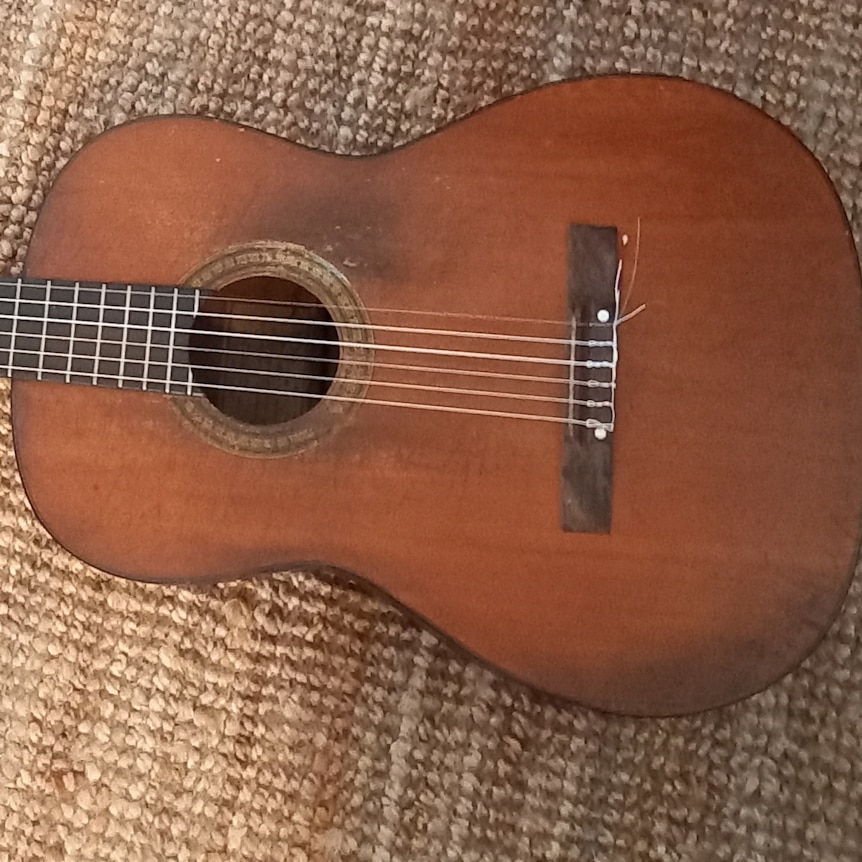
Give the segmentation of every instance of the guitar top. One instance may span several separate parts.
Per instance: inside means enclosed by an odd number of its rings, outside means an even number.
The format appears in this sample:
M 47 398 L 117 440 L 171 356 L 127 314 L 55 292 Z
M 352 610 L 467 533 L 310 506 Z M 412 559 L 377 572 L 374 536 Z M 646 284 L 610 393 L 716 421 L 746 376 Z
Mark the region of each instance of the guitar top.
M 500 103 L 423 140 L 368 158 L 315 152 L 243 127 L 202 118 L 162 117 L 134 122 L 98 137 L 65 167 L 47 198 L 32 238 L 24 276 L 0 283 L 0 370 L 12 377 L 13 424 L 19 468 L 34 510 L 57 541 L 88 563 L 121 576 L 154 581 L 212 581 L 303 565 L 339 572 L 381 591 L 478 657 L 531 686 L 604 710 L 644 715 L 679 714 L 732 702 L 766 687 L 800 662 L 818 643 L 840 608 L 856 563 L 862 498 L 862 368 L 859 263 L 845 215 L 824 170 L 787 130 L 729 94 L 670 78 L 618 77 L 555 85 Z

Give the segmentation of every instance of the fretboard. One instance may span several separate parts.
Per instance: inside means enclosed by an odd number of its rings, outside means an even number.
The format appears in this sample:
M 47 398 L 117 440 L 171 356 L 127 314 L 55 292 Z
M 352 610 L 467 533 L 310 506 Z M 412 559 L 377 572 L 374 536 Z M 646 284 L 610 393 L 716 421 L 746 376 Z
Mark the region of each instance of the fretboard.
M 188 355 L 189 333 L 198 309 L 200 291 L 188 287 L 44 280 L 27 278 L 0 278 L 0 376 L 179 394 L 199 394 L 193 382 Z

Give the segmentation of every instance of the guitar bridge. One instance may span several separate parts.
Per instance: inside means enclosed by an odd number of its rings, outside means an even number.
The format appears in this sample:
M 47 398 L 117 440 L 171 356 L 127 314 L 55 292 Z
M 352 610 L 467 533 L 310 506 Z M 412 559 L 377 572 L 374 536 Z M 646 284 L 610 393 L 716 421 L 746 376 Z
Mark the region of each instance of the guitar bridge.
M 564 432 L 561 478 L 561 527 L 568 532 L 610 533 L 611 513 L 617 348 L 616 338 L 619 298 L 619 282 L 618 241 L 616 228 L 586 225 L 571 225 L 569 230 L 567 306 L 570 320 L 567 413 Z

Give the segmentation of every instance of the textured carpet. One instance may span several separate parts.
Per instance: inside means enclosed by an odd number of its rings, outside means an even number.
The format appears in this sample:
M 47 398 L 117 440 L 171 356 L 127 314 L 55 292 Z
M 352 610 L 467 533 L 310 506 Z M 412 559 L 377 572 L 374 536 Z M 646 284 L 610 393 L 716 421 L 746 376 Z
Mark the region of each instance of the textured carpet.
M 459 656 L 377 600 L 297 574 L 204 590 L 142 586 L 111 579 L 81 565 L 53 544 L 32 516 L 16 474 L 4 388 L 0 448 L 0 860 L 457 860 L 857 860 L 862 858 L 862 583 L 857 579 L 841 616 L 821 647 L 801 668 L 762 694 L 736 706 L 685 719 L 654 721 L 614 718 L 548 703 Z M 67 157 L 96 132 L 133 116 L 161 112 L 205 113 L 245 122 L 312 146 L 367 151 L 420 135 L 482 104 L 551 79 L 625 70 L 683 75 L 730 89 L 788 123 L 827 165 L 862 240 L 862 15 L 855 1 L 794 0 L 784 3 L 642 0 L 520 5 L 510 0 L 385 2 L 238 0 L 6 0 L 0 14 L 0 265 L 5 273 L 19 268 L 43 193 Z

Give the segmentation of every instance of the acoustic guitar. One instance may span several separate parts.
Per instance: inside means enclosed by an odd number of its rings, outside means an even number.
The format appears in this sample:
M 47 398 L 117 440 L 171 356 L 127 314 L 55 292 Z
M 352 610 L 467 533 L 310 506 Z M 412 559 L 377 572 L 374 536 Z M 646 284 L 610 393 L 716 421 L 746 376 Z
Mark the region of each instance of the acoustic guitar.
M 534 687 L 603 710 L 646 715 L 681 714 L 729 703 L 766 687 L 800 662 L 823 636 L 842 604 L 856 559 L 862 496 L 862 371 L 859 264 L 847 219 L 824 170 L 785 128 L 728 94 L 671 78 L 619 77 L 553 85 L 491 107 L 426 139 L 371 157 L 318 153 L 230 123 L 192 117 L 155 117 L 115 128 L 90 143 L 63 169 L 43 204 L 22 277 L 6 277 L 0 290 L 0 369 L 11 378 L 15 450 L 28 497 L 46 529 L 75 556 L 109 573 L 150 581 L 214 581 L 304 565 L 370 584 L 487 663 Z

